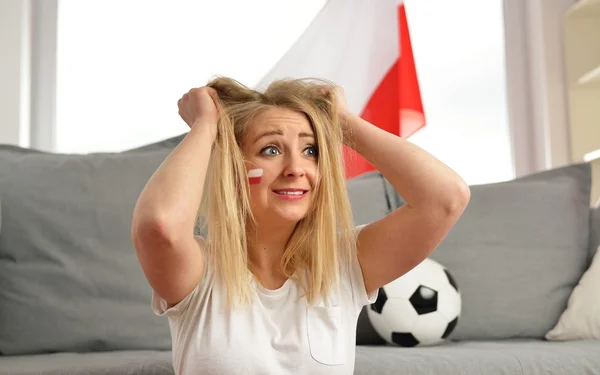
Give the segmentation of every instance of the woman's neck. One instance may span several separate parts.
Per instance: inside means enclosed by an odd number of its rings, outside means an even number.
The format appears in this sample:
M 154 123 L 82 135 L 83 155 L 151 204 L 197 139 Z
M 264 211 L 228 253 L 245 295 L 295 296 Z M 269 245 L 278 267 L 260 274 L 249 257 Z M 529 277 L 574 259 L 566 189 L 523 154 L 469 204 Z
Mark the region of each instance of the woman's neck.
M 296 226 L 294 225 L 290 227 L 268 228 L 264 226 L 257 228 L 250 228 L 248 231 L 248 258 L 254 271 L 266 277 L 277 277 L 285 274 L 281 266 L 281 261 L 290 238 Z

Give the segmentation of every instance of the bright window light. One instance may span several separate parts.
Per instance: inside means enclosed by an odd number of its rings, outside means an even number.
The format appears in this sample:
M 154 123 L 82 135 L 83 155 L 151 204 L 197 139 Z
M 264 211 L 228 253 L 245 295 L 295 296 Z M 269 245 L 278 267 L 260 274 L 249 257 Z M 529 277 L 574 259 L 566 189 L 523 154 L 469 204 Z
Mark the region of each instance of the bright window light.
M 111 0 L 59 0 L 56 151 L 68 153 L 106 152 L 126 150 L 184 133 L 189 129 L 177 113 L 176 101 L 192 87 L 202 86 L 214 75 L 230 76 L 250 86 L 255 85 L 302 33 L 327 0 L 282 1 L 278 0 L 231 0 L 213 1 L 175 0 L 167 2 L 132 0 L 125 1 Z M 428 125 L 409 139 L 433 154 L 454 169 L 471 184 L 508 180 L 514 177 L 509 134 L 505 79 L 503 14 L 502 1 L 463 0 L 458 2 L 442 0 L 405 0 L 423 102 Z

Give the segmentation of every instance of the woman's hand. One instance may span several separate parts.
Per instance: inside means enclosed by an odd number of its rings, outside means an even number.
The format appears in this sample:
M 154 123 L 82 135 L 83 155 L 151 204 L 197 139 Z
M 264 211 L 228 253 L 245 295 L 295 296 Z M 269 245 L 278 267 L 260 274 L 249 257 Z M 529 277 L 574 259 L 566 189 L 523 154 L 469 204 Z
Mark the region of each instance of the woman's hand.
M 334 104 L 336 109 L 339 122 L 342 127 L 344 139 L 344 144 L 351 147 L 354 143 L 353 139 L 354 135 L 352 124 L 354 123 L 352 120 L 353 115 L 348 108 L 344 90 L 341 86 L 335 86 L 330 88 L 323 88 L 322 93 L 330 98 Z
M 212 134 L 216 137 L 217 129 L 217 124 L 219 117 L 218 109 L 215 103 L 218 101 L 218 94 L 213 88 L 207 87 L 193 88 L 187 93 L 178 101 L 179 114 L 183 120 L 187 123 L 190 128 L 197 126 L 206 126 L 210 128 Z
M 344 89 L 340 86 L 336 86 L 329 90 L 330 95 L 331 95 L 337 109 L 338 116 L 346 115 L 349 111 L 345 95 Z

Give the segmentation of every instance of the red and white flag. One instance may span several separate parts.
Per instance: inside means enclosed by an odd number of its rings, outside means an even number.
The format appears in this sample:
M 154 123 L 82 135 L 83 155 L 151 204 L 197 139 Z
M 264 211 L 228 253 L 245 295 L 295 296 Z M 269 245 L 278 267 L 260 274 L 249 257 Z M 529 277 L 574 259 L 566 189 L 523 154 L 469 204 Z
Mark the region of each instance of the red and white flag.
M 395 0 L 329 0 L 301 36 L 286 53 L 258 84 L 258 88 L 265 88 L 271 81 L 281 78 L 319 77 L 329 79 L 344 88 L 349 109 L 371 123 L 396 135 L 408 137 L 426 124 L 412 51 L 404 4 Z M 346 176 L 351 178 L 376 169 L 353 150 L 345 148 Z

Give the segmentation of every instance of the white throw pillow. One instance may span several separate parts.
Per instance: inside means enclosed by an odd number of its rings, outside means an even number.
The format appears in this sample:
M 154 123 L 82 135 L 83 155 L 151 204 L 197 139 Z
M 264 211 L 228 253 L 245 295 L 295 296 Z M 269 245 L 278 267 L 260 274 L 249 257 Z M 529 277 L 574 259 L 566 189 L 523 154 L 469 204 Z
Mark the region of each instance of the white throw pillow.
M 545 335 L 546 339 L 552 341 L 580 340 L 591 339 L 600 339 L 600 246 L 599 246 L 589 268 L 583 275 L 569 298 L 567 307 L 560 317 L 556 326 Z

